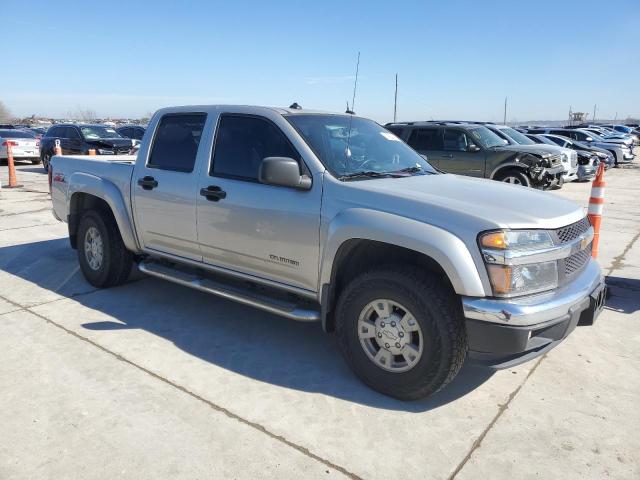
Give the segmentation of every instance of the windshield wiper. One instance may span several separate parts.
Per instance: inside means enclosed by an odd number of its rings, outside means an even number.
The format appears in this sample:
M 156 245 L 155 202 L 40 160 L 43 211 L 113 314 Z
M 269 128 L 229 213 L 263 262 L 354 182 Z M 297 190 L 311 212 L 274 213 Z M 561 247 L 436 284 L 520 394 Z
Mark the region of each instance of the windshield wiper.
M 343 181 L 348 180 L 360 179 L 365 178 L 378 178 L 399 177 L 391 172 L 362 171 L 358 171 L 352 173 L 341 175 L 338 179 Z
M 417 173 L 419 172 L 424 174 L 431 173 L 433 173 L 425 170 L 421 167 L 417 165 L 415 165 L 391 172 L 392 173 L 396 174 L 397 173 Z

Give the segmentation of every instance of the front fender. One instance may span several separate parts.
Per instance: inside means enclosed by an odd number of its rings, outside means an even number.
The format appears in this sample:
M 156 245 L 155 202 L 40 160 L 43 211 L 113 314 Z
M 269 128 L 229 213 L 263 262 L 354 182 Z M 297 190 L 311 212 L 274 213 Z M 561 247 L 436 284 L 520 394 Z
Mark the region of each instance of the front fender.
M 532 165 L 529 165 L 524 163 L 513 161 L 502 163 L 499 165 L 491 172 L 490 179 L 493 179 L 499 171 L 509 168 L 517 168 L 527 172 Z
M 92 195 L 105 201 L 109 206 L 114 216 L 124 243 L 128 250 L 136 252 L 140 250 L 134 232 L 133 227 L 123 195 L 116 185 L 110 181 L 97 176 L 81 172 L 77 172 L 72 174 L 69 180 L 69 184 L 67 204 L 71 206 L 73 195 L 77 193 L 83 193 Z M 70 210 L 70 214 L 75 213 Z
M 359 208 L 354 208 L 343 211 L 333 218 L 326 231 L 325 247 L 323 251 L 320 272 L 320 286 L 330 283 L 335 257 L 341 245 L 348 240 L 357 239 L 372 240 L 402 247 L 421 253 L 430 257 L 442 267 L 451 282 L 456 293 L 471 296 L 485 296 L 485 289 L 471 254 L 462 240 L 446 230 L 412 219 L 398 216 L 390 213 Z

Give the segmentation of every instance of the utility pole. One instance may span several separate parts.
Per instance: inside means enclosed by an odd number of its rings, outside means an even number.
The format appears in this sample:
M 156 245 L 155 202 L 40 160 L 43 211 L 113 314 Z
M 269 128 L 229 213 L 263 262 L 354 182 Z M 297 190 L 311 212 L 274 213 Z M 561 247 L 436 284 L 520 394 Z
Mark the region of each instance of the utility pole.
M 394 106 L 394 113 L 393 118 L 394 124 L 397 120 L 397 103 L 398 83 L 398 75 L 396 72 L 395 79 L 395 87 Z
M 594 103 L 594 107 L 592 120 L 595 125 L 596 122 L 596 109 L 597 105 L 595 104 Z
M 505 97 L 504 105 L 504 109 L 503 124 L 506 125 L 507 109 L 507 97 Z
M 614 121 L 613 123 L 615 124 L 617 121 L 617 117 L 618 113 L 616 111 Z
M 572 125 L 572 106 L 570 106 L 569 109 L 569 113 L 568 117 L 569 125 Z

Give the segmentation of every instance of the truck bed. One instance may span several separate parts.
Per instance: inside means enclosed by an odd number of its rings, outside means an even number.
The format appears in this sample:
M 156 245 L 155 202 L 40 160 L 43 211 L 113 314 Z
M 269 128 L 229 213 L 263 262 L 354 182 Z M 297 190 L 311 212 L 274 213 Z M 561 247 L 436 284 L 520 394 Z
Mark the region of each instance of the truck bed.
M 70 185 L 86 184 L 91 182 L 110 183 L 119 191 L 130 214 L 130 186 L 136 158 L 134 155 L 95 156 L 81 155 L 61 155 L 52 157 L 51 163 L 52 169 L 52 182 L 51 191 L 54 216 L 60 220 L 67 221 L 71 193 L 69 189 Z

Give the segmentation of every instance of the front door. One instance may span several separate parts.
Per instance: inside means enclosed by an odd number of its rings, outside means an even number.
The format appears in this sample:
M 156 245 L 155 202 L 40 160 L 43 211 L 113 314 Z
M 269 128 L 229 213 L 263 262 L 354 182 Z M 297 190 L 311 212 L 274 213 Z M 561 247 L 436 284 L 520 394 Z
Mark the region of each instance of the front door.
M 258 181 L 260 164 L 265 157 L 286 157 L 296 159 L 303 173 L 306 168 L 302 158 L 278 126 L 266 118 L 251 115 L 223 114 L 219 118 L 209 171 L 201 176 L 197 201 L 198 238 L 204 262 L 221 267 L 312 291 L 317 291 L 321 195 L 322 191 L 321 176 L 315 179 L 311 189 L 305 190 L 263 184 Z
M 197 240 L 196 217 L 196 196 L 198 184 L 196 162 L 200 154 L 207 156 L 208 152 L 200 152 L 199 146 L 206 118 L 204 113 L 173 113 L 164 115 L 160 120 L 146 162 L 137 162 L 131 185 L 134 202 L 134 211 L 138 236 L 145 250 L 151 250 L 170 254 L 195 260 L 201 260 L 201 255 Z
M 485 161 L 483 151 L 470 151 L 470 145 L 475 145 L 470 136 L 461 129 L 447 127 L 444 129 L 443 142 L 443 150 L 439 154 L 440 161 L 439 163 L 440 169 L 446 172 L 463 175 L 479 177 L 484 177 L 485 171 Z

